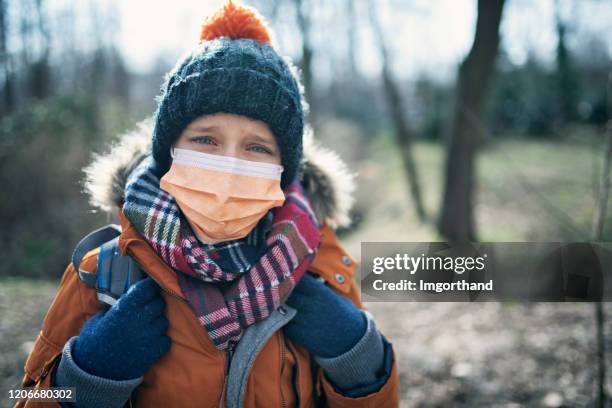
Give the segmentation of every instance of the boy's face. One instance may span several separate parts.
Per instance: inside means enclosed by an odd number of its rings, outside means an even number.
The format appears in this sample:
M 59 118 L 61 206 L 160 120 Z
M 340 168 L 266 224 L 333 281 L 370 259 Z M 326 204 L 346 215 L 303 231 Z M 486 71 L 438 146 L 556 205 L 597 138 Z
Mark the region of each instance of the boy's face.
M 173 147 L 198 151 L 206 153 L 233 157 L 245 160 L 281 164 L 281 158 L 279 148 L 272 132 L 264 122 L 239 115 L 224 113 L 217 113 L 210 115 L 204 115 L 197 118 L 185 128 L 175 143 Z

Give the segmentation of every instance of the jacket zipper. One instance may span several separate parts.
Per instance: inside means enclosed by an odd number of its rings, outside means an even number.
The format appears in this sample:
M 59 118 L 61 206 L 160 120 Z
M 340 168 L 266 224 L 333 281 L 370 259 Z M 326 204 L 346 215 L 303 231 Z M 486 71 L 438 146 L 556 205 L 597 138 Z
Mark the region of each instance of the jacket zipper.
M 225 373 L 223 387 L 220 399 L 217 407 L 226 407 L 226 399 L 227 385 L 229 376 L 229 372 L 232 358 L 234 353 L 234 346 L 231 346 L 226 353 L 225 366 Z
M 282 380 L 285 367 L 284 361 L 285 359 L 285 339 L 283 335 L 279 333 L 280 341 L 279 340 L 281 347 L 280 346 L 281 362 L 281 380 Z M 282 384 L 280 388 L 281 398 L 281 406 L 284 408 L 286 407 L 286 403 L 283 391 Z

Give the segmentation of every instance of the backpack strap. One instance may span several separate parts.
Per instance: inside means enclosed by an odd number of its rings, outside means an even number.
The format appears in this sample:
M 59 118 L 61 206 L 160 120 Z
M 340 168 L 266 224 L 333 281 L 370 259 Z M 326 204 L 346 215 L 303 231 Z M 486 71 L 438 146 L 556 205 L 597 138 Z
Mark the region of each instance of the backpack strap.
M 96 274 L 80 269 L 80 264 L 84 256 L 90 251 L 100 246 L 104 243 L 120 235 L 121 229 L 119 225 L 115 224 L 110 224 L 97 229 L 91 232 L 79 241 L 72 254 L 72 262 L 75 269 L 78 272 L 79 278 L 91 287 L 96 287 L 96 281 L 97 279 Z
M 73 252 L 72 261 L 80 279 L 89 286 L 96 289 L 98 299 L 101 303 L 112 306 L 129 287 L 145 276 L 138 264 L 129 256 L 122 256 L 118 243 L 121 230 L 120 225 L 110 224 L 93 231 L 87 235 L 78 243 Z M 86 253 L 100 246 L 97 262 L 97 274 L 80 269 L 80 264 Z
M 123 256 L 118 246 L 119 236 L 101 245 L 100 252 L 98 256 L 98 269 L 96 287 L 98 300 L 111 306 L 134 284 L 141 279 L 145 277 L 145 275 L 135 260 L 129 255 Z

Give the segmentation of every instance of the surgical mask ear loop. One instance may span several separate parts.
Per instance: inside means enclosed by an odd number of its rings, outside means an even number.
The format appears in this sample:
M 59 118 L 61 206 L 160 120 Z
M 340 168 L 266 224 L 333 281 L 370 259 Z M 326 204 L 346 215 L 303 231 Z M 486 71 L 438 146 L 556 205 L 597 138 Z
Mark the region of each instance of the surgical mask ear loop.
M 171 156 L 174 160 L 175 157 L 175 154 L 174 147 L 171 147 L 170 152 Z

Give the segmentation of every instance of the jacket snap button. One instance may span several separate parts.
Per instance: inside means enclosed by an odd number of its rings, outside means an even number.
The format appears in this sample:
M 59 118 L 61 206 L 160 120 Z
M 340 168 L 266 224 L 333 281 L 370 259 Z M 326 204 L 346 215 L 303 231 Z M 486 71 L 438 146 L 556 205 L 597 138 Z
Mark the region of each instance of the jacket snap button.
M 348 266 L 349 265 L 353 262 L 351 260 L 347 255 L 343 255 L 345 256 L 342 256 L 342 262 L 343 264 Z
M 279 313 L 282 315 L 285 315 L 286 314 L 286 310 L 281 306 L 279 306 L 278 311 L 279 309 Z
M 343 284 L 345 280 L 344 276 L 338 273 L 335 276 L 335 278 L 337 282 Z

